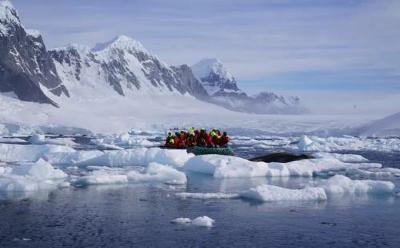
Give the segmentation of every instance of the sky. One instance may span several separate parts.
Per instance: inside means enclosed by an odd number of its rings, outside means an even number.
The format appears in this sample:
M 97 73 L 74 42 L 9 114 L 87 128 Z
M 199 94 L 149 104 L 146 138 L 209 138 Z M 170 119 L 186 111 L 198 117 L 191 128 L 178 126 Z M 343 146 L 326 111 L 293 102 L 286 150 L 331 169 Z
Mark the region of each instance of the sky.
M 41 30 L 48 47 L 57 47 L 72 43 L 77 43 L 92 46 L 99 42 L 107 41 L 120 34 L 124 34 L 142 42 L 147 49 L 169 64 L 193 64 L 203 58 L 215 57 L 221 60 L 237 79 L 241 88 L 250 93 L 261 91 L 272 91 L 287 95 L 299 95 L 307 104 L 324 111 L 328 108 L 334 112 L 338 110 L 351 113 L 355 111 L 380 111 L 391 112 L 400 111 L 400 0 L 394 0 L 198 0 L 37 0 L 33 1 L 19 0 L 12 0 L 26 27 Z

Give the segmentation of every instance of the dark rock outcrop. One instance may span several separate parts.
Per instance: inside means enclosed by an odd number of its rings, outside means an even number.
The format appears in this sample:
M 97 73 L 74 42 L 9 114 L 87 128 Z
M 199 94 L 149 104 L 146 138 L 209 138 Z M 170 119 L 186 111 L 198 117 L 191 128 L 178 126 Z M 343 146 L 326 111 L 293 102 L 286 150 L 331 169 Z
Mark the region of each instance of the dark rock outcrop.
M 20 100 L 42 103 L 49 103 L 56 105 L 43 91 L 42 87 L 46 89 L 53 94 L 59 96 L 63 94 L 68 95 L 68 91 L 63 85 L 58 75 L 54 64 L 46 49 L 41 35 L 34 31 L 25 30 L 21 23 L 17 13 L 9 1 L 1 1 L 0 5 L 2 16 L 0 16 L 0 92 L 13 92 Z

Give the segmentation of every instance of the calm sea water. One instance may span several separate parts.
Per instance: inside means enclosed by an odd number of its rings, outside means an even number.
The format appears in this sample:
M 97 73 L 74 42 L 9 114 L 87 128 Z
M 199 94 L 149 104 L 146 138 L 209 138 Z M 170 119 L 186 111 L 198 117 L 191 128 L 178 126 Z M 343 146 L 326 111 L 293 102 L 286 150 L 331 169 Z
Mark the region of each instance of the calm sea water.
M 171 187 L 163 185 L 95 186 L 84 188 L 68 188 L 24 200 L 0 201 L 0 247 L 170 247 L 339 247 L 400 247 L 400 198 L 395 196 L 332 199 L 322 203 L 311 202 L 271 203 L 262 204 L 240 200 L 211 200 L 181 199 L 175 196 L 175 192 L 237 192 L 261 183 L 268 183 L 284 186 L 294 187 L 308 183 L 310 179 L 295 178 L 289 179 L 268 179 L 264 178 L 217 180 L 210 177 L 192 174 L 189 178 L 188 185 L 183 187 Z M 186 217 L 193 218 L 206 215 L 216 220 L 214 228 L 175 225 L 170 221 L 178 217 Z M 362 152 L 362 154 L 373 161 L 381 162 L 386 166 L 399 166 L 400 154 L 372 152 Z M 243 156 L 255 156 L 260 154 L 256 153 L 242 153 Z M 395 180 L 396 186 L 400 185 L 399 180 Z

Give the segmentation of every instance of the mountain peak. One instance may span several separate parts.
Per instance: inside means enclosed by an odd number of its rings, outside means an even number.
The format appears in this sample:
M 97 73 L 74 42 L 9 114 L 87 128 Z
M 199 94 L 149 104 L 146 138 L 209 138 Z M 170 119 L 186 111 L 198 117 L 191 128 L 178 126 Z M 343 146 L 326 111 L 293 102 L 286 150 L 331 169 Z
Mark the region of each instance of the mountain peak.
M 200 61 L 194 65 L 192 67 L 193 72 L 196 76 L 197 78 L 201 79 L 207 77 L 212 73 L 218 75 L 222 78 L 227 80 L 234 81 L 234 80 L 233 76 L 229 73 L 221 61 L 215 58 L 207 58 Z
M 123 35 L 121 35 L 116 37 L 110 41 L 103 43 L 99 43 L 93 48 L 92 49 L 93 52 L 97 52 L 102 51 L 108 49 L 125 49 L 148 53 L 148 52 L 140 42 L 130 37 Z
M 9 0 L 0 0 L 0 33 L 6 34 L 8 32 L 9 26 L 9 25 L 14 24 L 21 25 L 21 24 L 17 11 Z

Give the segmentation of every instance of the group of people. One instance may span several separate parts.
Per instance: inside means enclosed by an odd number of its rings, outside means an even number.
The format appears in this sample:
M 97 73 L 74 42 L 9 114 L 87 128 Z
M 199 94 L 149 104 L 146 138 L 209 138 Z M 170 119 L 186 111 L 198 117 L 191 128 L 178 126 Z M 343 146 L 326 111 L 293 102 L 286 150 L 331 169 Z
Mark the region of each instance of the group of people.
M 221 131 L 217 129 L 213 129 L 209 132 L 204 128 L 199 130 L 194 128 L 189 128 L 187 131 L 183 130 L 179 132 L 174 132 L 176 133 L 169 132 L 166 141 L 165 146 L 171 148 L 185 148 L 197 146 L 204 147 L 226 147 L 228 144 L 230 139 L 226 132 L 221 133 Z

